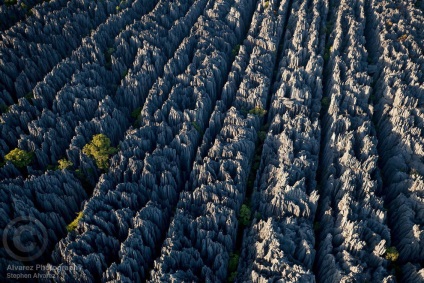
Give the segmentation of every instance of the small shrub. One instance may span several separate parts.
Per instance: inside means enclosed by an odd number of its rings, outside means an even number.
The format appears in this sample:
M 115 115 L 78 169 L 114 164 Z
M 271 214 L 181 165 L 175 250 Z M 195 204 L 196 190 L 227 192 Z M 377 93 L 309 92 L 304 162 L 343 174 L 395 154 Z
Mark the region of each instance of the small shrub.
M 77 228 L 78 224 L 84 215 L 82 211 L 80 212 L 79 212 L 77 216 L 66 228 L 68 232 L 74 231 Z
M 330 54 L 327 50 L 324 54 L 324 59 L 327 63 L 330 58 Z
M 267 111 L 260 107 L 256 107 L 252 109 L 247 113 L 251 114 L 256 115 L 260 117 L 266 116 L 264 115 L 268 112 Z
M 229 265 L 229 271 L 236 271 L 238 266 L 239 260 L 239 255 L 236 253 L 232 253 L 230 254 Z
M 321 101 L 322 107 L 326 107 L 325 108 L 329 106 L 330 104 L 330 98 L 328 97 L 323 97 Z
M 53 170 L 51 171 L 56 170 L 57 170 L 57 166 L 51 165 L 53 164 L 49 164 L 48 166 L 47 164 L 46 170 Z
M 262 216 L 260 212 L 256 212 L 255 214 L 255 218 L 259 220 L 262 219 Z
M 260 143 L 263 143 L 265 141 L 267 134 L 265 131 L 259 131 L 258 134 L 258 138 Z
M 252 169 L 250 169 L 254 172 L 256 172 L 259 168 L 261 159 L 261 155 L 260 154 L 256 154 L 254 157 L 254 159 L 252 165 Z
M 85 145 L 83 149 L 83 153 L 93 158 L 96 162 L 97 167 L 104 170 L 107 170 L 109 166 L 108 162 L 111 155 L 117 152 L 116 148 L 110 146 L 111 143 L 109 138 L 103 134 L 95 135 L 90 143 Z
M 33 92 L 31 92 L 27 93 L 24 97 L 27 101 L 28 99 L 28 101 L 32 106 L 33 102 L 34 96 Z
M 6 6 L 11 6 L 16 4 L 17 2 L 17 0 L 5 0 L 4 3 Z
M 20 148 L 16 148 L 10 152 L 6 155 L 5 156 L 5 161 L 9 161 L 13 163 L 16 167 L 21 168 L 23 168 L 29 165 L 33 159 L 33 157 L 34 157 L 32 152 L 28 152 L 24 150 L 18 149 Z
M 249 207 L 245 204 L 243 204 L 240 210 L 239 219 L 240 223 L 245 226 L 247 226 L 249 224 L 251 215 L 251 211 Z
M 240 45 L 236 45 L 232 51 L 232 54 L 234 57 L 238 55 L 240 49 Z
M 75 174 L 76 176 L 80 181 L 83 186 L 84 187 L 88 187 L 90 186 L 90 182 L 89 182 L 88 178 L 80 168 L 79 168 L 75 170 Z
M 391 261 L 394 262 L 398 259 L 399 255 L 399 253 L 395 246 L 391 247 L 388 247 L 386 250 L 385 257 L 386 259 Z
M 228 267 L 228 272 L 229 276 L 227 282 L 234 282 L 237 276 L 237 271 L 239 260 L 239 255 L 236 253 L 231 253 L 230 256 Z
M 196 122 L 192 122 L 193 127 L 197 130 L 196 131 L 200 132 L 198 133 L 201 134 L 202 136 L 203 132 L 201 128 Z
M 235 271 L 236 272 L 231 272 L 229 278 L 228 277 L 228 282 L 235 282 L 236 276 L 237 276 L 237 272 Z
M 9 108 L 6 104 L 0 104 L 0 112 L 3 113 L 7 113 Z
M 247 183 L 247 187 L 249 188 L 253 188 L 254 184 L 254 178 L 253 178 L 249 176 Z
M 131 112 L 131 117 L 135 119 L 136 119 L 140 116 L 142 108 L 140 107 L 137 108 Z
M 260 131 L 262 131 L 266 133 L 266 131 L 267 133 L 269 129 L 269 125 L 267 122 L 266 124 L 262 125 L 260 129 Z
M 326 24 L 325 31 L 327 35 L 331 35 L 330 34 L 333 29 L 333 24 L 329 22 L 329 23 Z
M 408 35 L 406 34 L 404 34 L 398 38 L 397 41 L 400 42 L 404 42 L 408 37 Z
M 113 48 L 108 48 L 107 51 L 107 55 L 110 56 L 115 52 L 115 49 Z
M 73 163 L 70 161 L 66 159 L 62 159 L 58 160 L 58 169 L 63 170 L 63 169 L 67 169 L 73 166 Z
M 324 58 L 325 62 L 328 62 L 330 58 L 332 50 L 332 47 L 334 46 L 327 44 L 329 45 L 326 45 L 324 54 Z

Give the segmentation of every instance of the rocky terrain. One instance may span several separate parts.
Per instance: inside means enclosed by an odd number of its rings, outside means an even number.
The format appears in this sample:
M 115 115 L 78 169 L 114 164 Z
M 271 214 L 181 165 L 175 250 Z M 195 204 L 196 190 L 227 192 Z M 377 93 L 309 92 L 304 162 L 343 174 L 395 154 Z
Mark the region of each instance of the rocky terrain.
M 418 282 L 424 282 L 424 31 L 424 2 L 420 0 L 306 0 L 172 0 L 92 0 L 0 1 L 0 234 L 4 243 L 0 248 L 0 282 L 16 282 L 5 274 L 34 274 L 28 270 L 10 270 L 11 265 L 21 269 L 38 264 L 49 268 L 39 271 L 45 278 L 32 278 L 28 282 Z M 25 234 L 14 220 L 28 217 L 40 232 Z M 16 241 L 17 234 L 22 245 L 33 249 L 20 251 L 19 256 L 9 250 Z

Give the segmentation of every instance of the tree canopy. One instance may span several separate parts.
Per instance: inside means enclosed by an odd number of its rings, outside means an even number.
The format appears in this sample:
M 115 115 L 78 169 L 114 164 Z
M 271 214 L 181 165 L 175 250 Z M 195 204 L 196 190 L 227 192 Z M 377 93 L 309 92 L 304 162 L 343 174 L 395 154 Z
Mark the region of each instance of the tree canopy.
M 243 204 L 240 210 L 240 212 L 239 221 L 240 221 L 242 225 L 247 226 L 249 224 L 251 215 L 251 211 L 249 207 L 245 204 Z
M 32 152 L 28 152 L 24 150 L 18 149 L 20 148 L 15 148 L 5 156 L 5 160 L 8 161 L 12 162 L 15 166 L 19 168 L 23 168 L 30 164 L 33 158 L 33 154 Z
M 68 225 L 67 226 L 66 228 L 68 232 L 70 232 L 76 229 L 80 221 L 84 215 L 83 211 L 79 212 L 76 218 Z
M 111 141 L 106 135 L 102 134 L 97 135 L 93 136 L 92 141 L 84 146 L 83 153 L 91 157 L 96 161 L 96 165 L 101 169 L 107 170 L 109 166 L 108 160 L 111 155 L 117 152 L 117 148 L 111 147 Z
M 58 161 L 58 169 L 68 169 L 68 168 L 73 166 L 73 163 L 70 161 L 66 159 L 61 159 L 59 160 Z

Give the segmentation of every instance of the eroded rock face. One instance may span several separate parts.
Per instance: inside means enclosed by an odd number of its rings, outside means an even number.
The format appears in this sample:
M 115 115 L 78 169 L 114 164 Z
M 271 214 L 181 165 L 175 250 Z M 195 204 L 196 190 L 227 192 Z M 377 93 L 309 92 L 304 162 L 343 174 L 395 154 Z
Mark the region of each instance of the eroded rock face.
M 2 236 L 7 226 L 11 221 L 20 217 L 30 217 L 40 221 L 40 228 L 36 229 L 37 233 L 41 233 L 45 232 L 47 236 L 45 249 L 49 252 L 60 239 L 66 235 L 66 225 L 74 219 L 76 214 L 80 209 L 80 205 L 87 196 L 83 188 L 77 179 L 70 173 L 66 171 L 53 171 L 36 177 L 34 176 L 25 180 L 20 177 L 13 180 L 2 180 L 0 184 L 1 192 L 1 201 L 0 208 L 2 212 L 0 229 Z M 0 255 L 3 260 L 0 266 L 0 270 L 7 274 L 7 265 L 21 265 L 22 263 L 13 259 L 5 250 L 4 245 L 0 250 Z M 31 238 L 20 238 L 22 245 L 27 246 L 31 244 Z M 12 237 L 20 232 L 11 230 L 8 234 L 8 241 L 12 241 Z M 17 229 L 20 227 L 12 225 L 10 229 Z M 40 258 L 47 259 L 48 253 Z
M 245 267 L 249 272 L 246 276 L 241 278 L 241 282 L 267 282 L 270 280 L 286 280 L 290 282 L 315 282 L 315 277 L 312 272 L 311 268 L 315 253 L 313 247 L 309 244 L 314 242 L 314 233 L 308 222 L 301 223 L 302 220 L 293 217 L 283 217 L 283 220 L 270 218 L 266 222 L 261 219 L 250 228 L 245 236 L 247 237 L 246 246 L 248 248 L 243 255 L 248 259 L 254 259 L 252 266 L 240 264 L 239 270 L 243 271 Z
M 107 281 L 123 278 L 130 280 L 145 279 L 157 252 L 157 247 L 162 242 L 169 225 L 172 211 L 178 200 L 178 193 L 188 176 L 194 156 L 200 140 L 201 129 L 205 128 L 219 90 L 224 82 L 220 78 L 226 71 L 230 53 L 228 39 L 237 40 L 234 33 L 221 18 L 230 13 L 230 6 L 199 2 L 194 7 L 200 8 L 202 3 L 206 5 L 206 15 L 200 17 L 188 36 L 178 48 L 174 56 L 165 66 L 163 76 L 154 83 L 148 94 L 146 103 L 140 112 L 139 120 L 142 127 L 127 132 L 127 136 L 121 144 L 121 151 L 113 158 L 111 171 L 97 187 L 92 198 L 87 202 L 85 209 L 87 216 L 80 225 L 82 229 L 74 236 L 70 235 L 60 243 L 55 253 L 55 262 L 74 263 L 85 262 L 83 266 L 87 275 Z M 141 189 L 140 200 L 131 204 L 132 207 L 121 221 L 110 220 L 110 214 L 105 213 L 105 209 L 120 212 L 130 205 L 122 199 L 122 193 L 115 190 L 120 187 L 127 188 L 133 194 Z M 91 259 L 87 257 L 85 251 L 81 250 L 80 245 L 90 246 Z M 204 40 L 209 33 L 214 34 L 215 42 L 209 42 Z M 137 262 L 137 269 L 132 271 L 133 262 Z M 116 230 L 122 231 L 121 235 L 116 235 Z M 194 50 L 206 50 L 201 53 Z M 105 241 L 96 241 L 100 237 Z M 121 201 L 116 201 L 119 194 Z
M 226 280 L 230 253 L 234 251 L 238 224 L 237 215 L 242 204 L 257 137 L 255 133 L 259 128 L 260 117 L 236 109 L 251 109 L 255 107 L 265 108 L 267 96 L 272 75 L 272 68 L 276 58 L 276 52 L 288 3 L 281 3 L 278 14 L 268 13 L 264 14 L 260 13 L 261 5 L 257 5 L 257 10 L 254 14 L 248 36 L 252 36 L 252 42 L 248 39 L 241 45 L 222 95 L 222 101 L 217 103 L 201 146 L 198 152 L 186 190 L 181 193 L 174 220 L 171 224 L 160 258 L 156 262 L 151 277 L 154 282 L 179 278 L 187 280 L 222 282 Z M 259 27 L 263 27 L 258 37 L 266 36 L 271 45 L 263 46 L 261 40 L 253 40 L 253 35 Z M 276 27 L 272 29 L 272 38 L 265 30 L 264 22 L 272 18 Z M 254 66 L 264 66 L 263 69 L 253 71 Z M 242 75 L 236 76 L 239 70 Z
M 409 263 L 405 264 L 402 270 L 403 277 L 400 279 L 406 282 L 422 282 L 422 281 L 424 278 L 424 272 L 423 268 L 420 268 L 419 264 L 413 264 Z
M 423 12 L 411 3 L 385 3 L 373 2 L 373 23 L 379 33 L 375 35 L 380 47 L 376 52 L 380 59 L 380 74 L 376 86 L 376 96 L 379 100 L 376 106 L 376 113 L 379 143 L 379 150 L 382 162 L 382 174 L 386 184 L 384 192 L 387 197 L 387 204 L 389 220 L 392 230 L 393 243 L 399 251 L 399 262 L 404 263 L 411 263 L 404 267 L 409 281 L 409 274 L 419 274 L 419 268 L 415 271 L 408 267 L 424 260 L 423 220 L 422 213 L 424 207 L 423 196 L 423 179 L 424 169 L 422 165 L 423 147 L 423 141 L 421 137 L 422 119 L 423 91 L 423 70 L 424 62 L 421 30 L 423 26 Z M 416 276 L 410 275 L 411 282 L 418 282 Z
M 77 269 L 51 272 L 57 282 L 270 282 L 423 282 L 423 200 L 424 176 L 422 136 L 423 120 L 423 12 L 421 3 L 404 2 L 335 0 L 285 1 L 198 0 L 154 1 L 70 1 L 54 0 L 40 4 L 31 1 L 0 4 L 0 133 L 0 235 L 14 218 L 25 215 L 37 218 L 48 230 L 48 241 L 45 254 L 34 262 L 59 267 L 71 266 Z M 99 133 L 106 134 L 118 151 L 110 156 L 108 170 L 100 170 L 93 159 L 82 152 L 83 147 Z M 19 163 L 4 159 L 15 147 L 33 153 L 33 160 L 28 166 L 18 167 Z M 0 272 L 8 265 L 23 265 L 0 248 Z M 83 215 L 74 231 L 68 232 L 66 228 L 81 210 Z M 396 247 L 399 257 L 394 265 L 387 253 L 387 247 Z M 62 171 L 54 167 L 64 158 L 71 165 Z
M 383 256 L 386 246 L 390 245 L 390 232 L 387 225 L 386 212 L 380 195 L 382 182 L 377 164 L 378 156 L 374 125 L 371 123 L 373 110 L 368 104 L 371 93 L 371 78 L 367 74 L 367 52 L 365 48 L 365 8 L 364 3 L 354 4 L 348 1 L 341 1 L 334 16 L 335 28 L 330 36 L 331 47 L 328 64 L 329 72 L 325 95 L 329 98 L 328 112 L 323 119 L 323 143 L 326 144 L 322 154 L 322 185 L 319 215 L 319 248 L 317 252 L 317 265 L 321 267 L 317 274 L 319 281 L 327 282 L 348 281 L 379 281 L 388 280 L 388 262 Z
M 317 119 L 320 111 L 315 102 L 321 100 L 321 75 L 323 62 L 317 36 L 322 24 L 318 14 L 322 13 L 325 19 L 326 8 L 317 0 L 311 8 L 306 3 L 294 2 L 290 16 L 287 22 L 282 55 L 271 100 L 268 122 L 270 126 L 264 142 L 261 160 L 255 184 L 255 191 L 252 198 L 256 211 L 252 226 L 244 234 L 245 239 L 242 250 L 242 258 L 238 270 L 240 282 L 264 282 L 280 280 L 286 280 L 290 282 L 316 282 L 312 270 L 315 254 L 314 246 L 315 240 L 313 225 L 318 198 L 315 179 L 318 162 L 320 128 Z

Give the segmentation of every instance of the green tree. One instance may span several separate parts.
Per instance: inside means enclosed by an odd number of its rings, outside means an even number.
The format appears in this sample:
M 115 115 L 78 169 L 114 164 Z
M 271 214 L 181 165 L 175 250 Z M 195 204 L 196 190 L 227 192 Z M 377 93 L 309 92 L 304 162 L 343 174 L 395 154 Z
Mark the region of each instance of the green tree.
M 18 149 L 20 148 L 15 148 L 5 156 L 5 161 L 9 161 L 13 163 L 16 167 L 21 168 L 23 168 L 30 164 L 33 158 L 33 154 L 32 152 L 28 152 L 24 150 Z
M 252 109 L 247 113 L 251 114 L 256 115 L 260 117 L 266 116 L 264 115 L 268 112 L 266 110 L 260 107 L 256 107 Z
M 385 257 L 386 259 L 391 261 L 394 262 L 398 259 L 399 255 L 399 253 L 396 247 L 388 247 L 386 250 Z
M 68 232 L 70 232 L 76 229 L 78 225 L 78 224 L 84 215 L 82 210 L 81 212 L 79 212 L 77 216 L 66 228 Z
M 239 261 L 239 255 L 236 253 L 231 253 L 230 256 L 228 267 L 228 282 L 234 282 L 236 278 L 237 274 L 237 269 Z
M 229 266 L 229 270 L 232 271 L 236 271 L 238 266 L 239 259 L 239 255 L 236 253 L 232 253 L 231 255 L 230 253 Z
M 251 211 L 249 207 L 245 204 L 243 204 L 240 210 L 239 221 L 240 221 L 242 225 L 247 226 L 249 224 L 251 215 Z
M 140 116 L 142 108 L 140 107 L 139 107 L 135 109 L 131 112 L 131 117 L 135 119 L 138 119 L 139 115 Z
M 117 148 L 111 147 L 110 139 L 106 135 L 102 134 L 94 135 L 91 142 L 85 145 L 83 149 L 83 153 L 91 157 L 96 161 L 96 165 L 101 169 L 107 170 L 109 166 L 108 162 L 111 155 L 117 152 Z
M 68 168 L 73 166 L 73 163 L 72 162 L 67 160 L 68 159 L 62 159 L 58 160 L 58 168 L 62 170 L 63 169 L 68 169 Z

